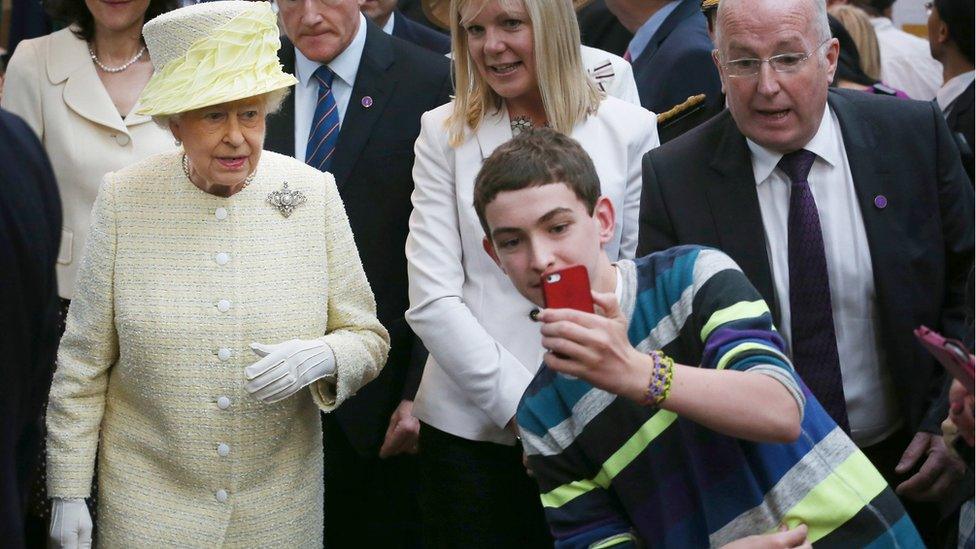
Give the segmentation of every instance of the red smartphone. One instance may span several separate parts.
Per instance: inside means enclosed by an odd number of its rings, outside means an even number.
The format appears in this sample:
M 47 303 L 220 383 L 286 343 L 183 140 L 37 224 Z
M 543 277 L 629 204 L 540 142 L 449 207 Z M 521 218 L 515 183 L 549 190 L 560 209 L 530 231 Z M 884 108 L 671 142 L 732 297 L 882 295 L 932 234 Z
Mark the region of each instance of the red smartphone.
M 913 331 L 919 341 L 942 365 L 954 378 L 960 381 L 969 394 L 974 394 L 974 385 L 976 385 L 976 376 L 974 376 L 974 361 L 972 356 L 963 344 L 956 340 L 947 338 L 923 325 Z
M 541 276 L 541 283 L 546 308 L 568 308 L 590 313 L 594 313 L 594 306 L 591 293 L 588 274 L 586 267 L 582 265 L 577 265 Z

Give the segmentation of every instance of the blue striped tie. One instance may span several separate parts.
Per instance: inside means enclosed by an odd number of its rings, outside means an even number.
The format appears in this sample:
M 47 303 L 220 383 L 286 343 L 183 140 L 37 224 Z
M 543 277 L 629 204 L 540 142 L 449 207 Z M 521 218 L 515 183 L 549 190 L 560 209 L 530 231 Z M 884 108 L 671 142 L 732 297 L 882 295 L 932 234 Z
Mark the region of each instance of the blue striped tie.
M 323 64 L 314 72 L 313 77 L 319 84 L 318 98 L 307 143 L 305 162 L 321 171 L 329 171 L 338 138 L 340 121 L 336 103 L 331 87 L 335 73 Z

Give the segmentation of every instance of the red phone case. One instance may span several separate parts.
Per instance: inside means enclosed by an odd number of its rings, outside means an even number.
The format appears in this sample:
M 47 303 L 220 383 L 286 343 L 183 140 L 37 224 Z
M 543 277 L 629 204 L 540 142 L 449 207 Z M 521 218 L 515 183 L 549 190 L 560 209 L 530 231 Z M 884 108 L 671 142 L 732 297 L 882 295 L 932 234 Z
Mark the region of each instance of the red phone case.
M 954 378 L 959 380 L 970 394 L 974 394 L 974 386 L 976 382 L 974 378 L 974 362 L 969 352 L 961 342 L 944 337 L 940 334 L 924 326 L 919 326 L 914 332 L 919 341 L 942 365 Z
M 584 312 L 593 313 L 594 309 L 587 270 L 585 266 L 578 265 L 541 276 L 541 282 L 546 308 L 569 308 L 579 310 Z

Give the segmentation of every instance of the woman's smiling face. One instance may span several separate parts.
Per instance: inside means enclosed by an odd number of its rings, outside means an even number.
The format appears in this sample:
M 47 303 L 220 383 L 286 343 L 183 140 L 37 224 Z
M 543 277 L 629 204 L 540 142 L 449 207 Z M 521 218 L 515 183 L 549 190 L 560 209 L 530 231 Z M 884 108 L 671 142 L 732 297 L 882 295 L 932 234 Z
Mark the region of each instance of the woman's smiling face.
M 532 23 L 522 3 L 506 2 L 504 7 L 499 0 L 489 0 L 485 2 L 469 2 L 461 14 L 463 27 L 467 34 L 468 52 L 474 65 L 485 82 L 510 105 L 539 98 L 539 93 L 534 53 L 534 36 Z

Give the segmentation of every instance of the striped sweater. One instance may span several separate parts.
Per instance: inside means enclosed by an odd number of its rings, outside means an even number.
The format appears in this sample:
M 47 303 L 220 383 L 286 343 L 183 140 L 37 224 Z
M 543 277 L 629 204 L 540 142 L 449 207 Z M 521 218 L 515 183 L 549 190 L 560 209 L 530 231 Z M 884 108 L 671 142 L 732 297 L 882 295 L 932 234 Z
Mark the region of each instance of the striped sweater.
M 619 265 L 621 311 L 629 318 L 628 339 L 640 351 L 661 349 L 678 363 L 709 368 L 756 372 L 776 378 L 792 393 L 802 411 L 802 434 L 792 443 L 757 443 L 724 436 L 664 409 L 642 406 L 542 366 L 521 400 L 516 417 L 527 457 L 541 489 L 543 505 L 558 547 L 604 547 L 640 543 L 649 547 L 716 547 L 748 535 L 773 531 L 781 524 L 807 524 L 810 540 L 819 547 L 923 547 L 917 532 L 892 490 L 860 451 L 832 420 L 800 381 L 784 353 L 784 343 L 772 324 L 768 307 L 735 263 L 718 250 L 684 245 Z

